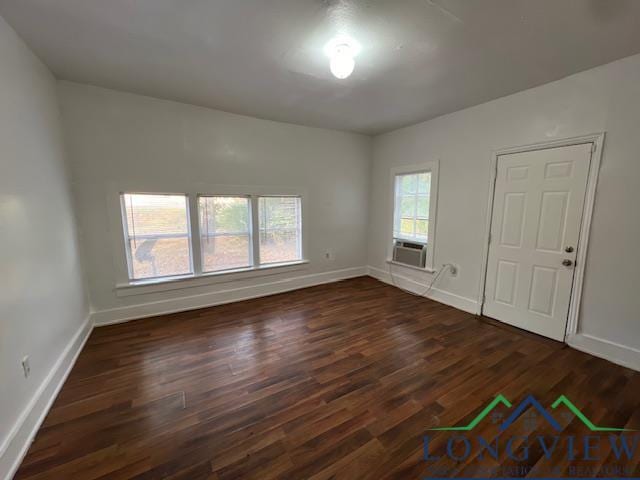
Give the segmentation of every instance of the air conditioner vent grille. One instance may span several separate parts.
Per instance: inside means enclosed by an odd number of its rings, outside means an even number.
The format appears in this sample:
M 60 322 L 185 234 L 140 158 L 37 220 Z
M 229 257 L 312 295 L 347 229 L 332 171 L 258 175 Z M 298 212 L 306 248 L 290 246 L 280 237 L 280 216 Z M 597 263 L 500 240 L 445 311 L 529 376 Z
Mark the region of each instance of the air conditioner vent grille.
M 393 254 L 393 262 L 403 263 L 411 266 L 423 268 L 425 267 L 426 257 L 426 250 L 427 246 L 420 244 L 398 240 L 394 241 Z

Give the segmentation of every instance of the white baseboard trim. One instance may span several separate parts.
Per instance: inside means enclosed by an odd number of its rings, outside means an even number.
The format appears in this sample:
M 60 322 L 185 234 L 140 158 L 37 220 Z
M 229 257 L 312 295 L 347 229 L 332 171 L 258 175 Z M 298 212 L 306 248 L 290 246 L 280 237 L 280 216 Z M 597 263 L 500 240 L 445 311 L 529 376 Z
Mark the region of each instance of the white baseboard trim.
M 640 371 L 640 350 L 627 346 L 582 333 L 578 333 L 567 338 L 567 342 L 571 347 L 586 353 L 596 356 L 625 367 L 638 371 Z
M 8 435 L 3 440 L 0 450 L 0 476 L 5 480 L 9 480 L 14 476 L 38 431 L 83 348 L 93 328 L 90 318 L 88 318 L 67 345 L 14 424 Z
M 126 322 L 132 320 L 214 306 L 271 295 L 360 276 L 367 276 L 367 267 L 362 266 L 320 273 L 292 277 L 249 286 L 163 300 L 130 306 L 92 312 L 91 318 L 95 326 L 102 326 Z
M 433 287 L 427 297 L 436 301 L 473 314 L 479 314 L 479 305 L 477 301 L 472 299 L 461 296 Z M 415 293 L 420 293 L 424 292 L 428 285 L 416 281 L 407 277 L 394 273 L 395 284 L 400 287 Z M 388 271 L 372 266 L 368 266 L 368 275 L 381 281 L 388 284 L 393 285 L 391 277 Z

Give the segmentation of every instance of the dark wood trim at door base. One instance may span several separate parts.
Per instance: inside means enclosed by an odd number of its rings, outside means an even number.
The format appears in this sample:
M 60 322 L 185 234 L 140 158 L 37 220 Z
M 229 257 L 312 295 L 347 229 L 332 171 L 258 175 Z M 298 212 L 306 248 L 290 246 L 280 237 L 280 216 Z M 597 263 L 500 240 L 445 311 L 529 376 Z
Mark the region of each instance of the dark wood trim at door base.
M 443 453 L 451 433 L 430 428 L 467 425 L 500 393 L 515 405 L 531 394 L 547 409 L 559 395 L 566 395 L 594 424 L 640 429 L 640 374 L 554 342 L 405 292 L 368 277 L 363 277 L 247 301 L 98 328 L 94 330 L 15 478 L 20 479 L 297 479 L 420 479 L 436 471 L 450 476 L 477 475 L 477 467 L 512 467 L 522 465 L 501 449 L 497 460 L 476 450 L 461 462 L 450 462 Z M 538 476 L 547 476 L 552 465 L 561 475 L 587 463 L 558 456 L 548 461 L 542 449 L 532 446 L 525 464 Z M 472 433 L 490 439 L 500 438 L 500 418 L 506 418 L 512 410 L 501 404 L 476 425 Z M 554 409 L 562 428 L 560 436 L 589 433 L 577 418 Z M 604 472 L 605 466 L 616 462 L 611 448 L 602 447 L 592 475 Z M 509 428 L 514 436 L 527 434 L 529 407 Z M 442 458 L 425 462 L 423 444 L 425 435 L 430 436 L 430 452 L 440 452 Z M 544 421 L 537 426 L 538 435 L 554 434 Z M 638 476 L 638 454 L 625 465 Z

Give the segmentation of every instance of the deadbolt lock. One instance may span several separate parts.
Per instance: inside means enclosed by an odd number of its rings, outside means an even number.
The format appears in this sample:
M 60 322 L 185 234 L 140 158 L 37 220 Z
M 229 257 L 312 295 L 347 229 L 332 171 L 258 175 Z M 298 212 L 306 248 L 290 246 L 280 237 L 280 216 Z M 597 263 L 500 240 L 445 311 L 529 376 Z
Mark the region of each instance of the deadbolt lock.
M 565 252 L 570 253 L 571 253 L 575 250 L 574 249 L 572 246 L 569 246 L 565 247 Z

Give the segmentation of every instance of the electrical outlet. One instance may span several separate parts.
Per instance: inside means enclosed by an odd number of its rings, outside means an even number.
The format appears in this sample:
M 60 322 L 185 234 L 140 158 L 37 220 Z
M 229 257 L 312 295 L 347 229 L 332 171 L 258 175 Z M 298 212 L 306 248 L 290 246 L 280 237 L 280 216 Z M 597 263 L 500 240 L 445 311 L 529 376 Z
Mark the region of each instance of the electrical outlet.
M 26 378 L 28 378 L 30 374 L 30 369 L 29 356 L 25 356 L 22 360 L 21 364 L 22 364 L 23 371 L 25 379 Z

